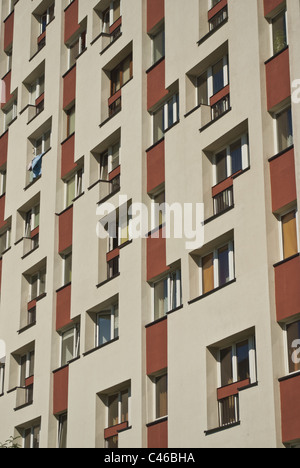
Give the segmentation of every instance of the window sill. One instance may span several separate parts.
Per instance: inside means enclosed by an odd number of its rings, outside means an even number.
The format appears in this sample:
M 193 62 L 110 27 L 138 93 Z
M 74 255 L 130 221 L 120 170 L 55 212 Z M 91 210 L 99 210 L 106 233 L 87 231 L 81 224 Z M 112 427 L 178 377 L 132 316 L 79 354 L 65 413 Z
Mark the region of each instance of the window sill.
M 16 333 L 21 334 L 32 328 L 36 325 L 37 322 L 36 321 L 24 327 L 17 331 L 19 332 Z
M 27 125 L 30 125 L 36 118 L 37 120 L 37 117 L 43 113 L 45 109 L 42 109 L 40 112 L 36 113 L 36 115 L 27 122 Z M 35 107 L 37 106 L 33 106 L 31 107 Z
M 26 191 L 31 187 L 39 180 L 41 179 L 41 176 L 38 176 L 38 177 L 28 184 L 23 190 Z
M 15 412 L 21 410 L 25 408 L 33 405 L 33 401 L 26 403 L 18 407 L 14 408 L 14 410 Z
M 149 328 L 156 325 L 157 324 L 166 320 L 167 320 L 167 315 L 166 315 L 162 317 L 157 319 L 150 323 L 146 325 L 145 324 L 145 328 Z
M 189 305 L 191 305 L 213 294 L 235 283 L 236 281 L 236 279 L 232 280 L 227 283 L 226 284 L 214 289 L 213 290 L 206 293 L 188 302 Z
M 182 309 L 183 309 L 183 304 L 173 309 L 168 312 L 167 311 L 167 316 L 176 312 Z
M 46 42 L 41 48 L 36 51 L 38 52 L 35 52 L 33 56 L 29 59 L 29 63 L 30 62 L 44 49 L 45 49 L 46 45 Z
M 147 149 L 146 148 L 146 153 L 150 152 L 153 149 L 160 144 L 165 140 L 165 137 L 162 137 L 161 139 L 156 142 Z
M 162 62 L 165 60 L 165 56 L 162 57 L 158 60 L 146 70 L 146 74 L 148 74 Z
M 84 357 L 89 355 L 105 347 L 118 341 L 119 339 L 119 337 L 118 337 L 108 341 L 108 342 L 98 346 L 84 353 L 83 354 Z
M 271 162 L 275 160 L 293 149 L 294 149 L 294 144 L 285 149 L 279 152 L 279 153 L 268 159 L 268 162 Z
M 207 129 L 208 128 L 213 124 L 220 120 L 223 117 L 229 113 L 232 109 L 231 107 L 227 110 L 221 115 L 215 119 L 210 121 L 209 123 L 205 125 L 201 128 L 199 129 L 200 133 Z
M 97 285 L 96 286 L 97 289 L 101 288 L 101 287 L 117 278 L 120 276 L 120 273 L 119 273 L 115 275 L 111 278 L 108 278 L 108 279 L 102 282 Z
M 11 247 L 8 247 L 7 249 L 3 251 L 0 257 L 0 261 L 6 253 L 11 250 Z
M 206 220 L 204 221 L 204 225 L 206 225 L 215 220 L 216 219 L 217 219 L 223 215 L 224 215 L 235 208 L 235 207 L 234 203 L 232 206 L 227 208 L 221 212 L 212 216 Z
M 204 432 L 206 436 L 207 436 L 224 431 L 225 430 L 233 428 L 241 425 L 241 422 L 239 421 L 235 423 L 233 423 L 229 425 L 224 426 L 209 430 L 205 431 Z
M 99 126 L 101 128 L 105 125 L 117 115 L 121 112 L 122 108 L 119 109 L 119 110 L 114 113 L 114 114 L 103 121 Z
M 155 425 L 162 424 L 160 423 L 167 422 L 168 420 L 168 416 L 163 417 L 159 418 L 152 422 L 146 424 L 146 428 L 151 427 Z
M 96 204 L 99 205 L 105 202 L 121 191 L 121 188 L 120 188 L 116 190 L 102 199 Z
M 228 17 L 223 21 L 218 25 L 218 26 L 211 30 L 204 36 L 199 40 L 197 44 L 199 46 L 204 42 L 216 32 L 223 26 L 227 23 L 229 18 Z
M 103 49 L 100 53 L 100 55 L 102 55 L 114 44 L 115 44 L 118 39 L 122 36 L 122 32 L 119 33 L 121 34 L 118 34 L 112 42 Z
M 72 283 L 70 282 L 64 285 L 58 289 L 57 288 L 56 293 L 58 293 L 67 288 L 70 286 L 71 286 Z
M 289 49 L 289 45 L 288 45 L 283 48 L 283 49 L 276 53 L 266 61 L 265 60 L 265 65 L 266 65 L 276 58 L 277 57 L 283 53 L 288 49 Z
M 34 248 L 21 257 L 21 260 L 23 260 L 29 256 L 37 250 L 39 249 L 39 244 L 38 246 Z
M 296 372 L 289 374 L 283 377 L 278 379 L 278 382 L 283 382 L 291 379 L 296 378 L 300 376 L 300 371 L 296 371 Z
M 277 263 L 272 266 L 275 268 L 276 268 L 300 256 L 300 253 L 298 253 L 294 255 Z

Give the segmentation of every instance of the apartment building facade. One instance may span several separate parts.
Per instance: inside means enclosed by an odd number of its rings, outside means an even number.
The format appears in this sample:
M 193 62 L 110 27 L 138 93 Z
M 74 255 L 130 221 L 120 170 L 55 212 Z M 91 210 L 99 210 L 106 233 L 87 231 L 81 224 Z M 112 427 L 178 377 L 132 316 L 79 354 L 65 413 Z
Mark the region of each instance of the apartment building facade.
M 23 448 L 177 448 L 247 447 L 292 448 L 300 445 L 300 369 L 299 224 L 298 220 L 300 135 L 297 126 L 300 116 L 299 100 L 300 58 L 300 3 L 295 0 L 65 0 L 1 0 L 0 74 L 2 78 L 0 127 L 0 273 L 0 442 L 14 436 Z M 185 236 L 165 235 L 171 229 L 166 207 L 204 205 L 203 241 L 188 250 Z M 148 235 L 137 238 L 132 235 L 136 203 L 147 207 Z M 158 203 L 161 207 L 156 218 L 150 217 Z M 99 236 L 100 226 L 108 236 Z

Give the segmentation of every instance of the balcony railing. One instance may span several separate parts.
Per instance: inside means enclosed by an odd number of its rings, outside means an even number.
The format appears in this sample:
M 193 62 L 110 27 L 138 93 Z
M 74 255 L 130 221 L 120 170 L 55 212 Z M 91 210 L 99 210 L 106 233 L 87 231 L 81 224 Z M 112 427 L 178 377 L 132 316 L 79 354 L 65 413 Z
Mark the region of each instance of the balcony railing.
M 214 215 L 220 214 L 228 209 L 233 206 L 234 203 L 233 186 L 220 193 L 213 198 L 214 206 Z
M 18 387 L 16 390 L 16 409 L 18 409 L 24 406 L 29 405 L 33 403 L 33 384 L 26 387 Z
M 238 422 L 239 420 L 239 404 L 238 395 L 233 395 L 219 401 L 219 426 L 222 427 L 229 426 Z

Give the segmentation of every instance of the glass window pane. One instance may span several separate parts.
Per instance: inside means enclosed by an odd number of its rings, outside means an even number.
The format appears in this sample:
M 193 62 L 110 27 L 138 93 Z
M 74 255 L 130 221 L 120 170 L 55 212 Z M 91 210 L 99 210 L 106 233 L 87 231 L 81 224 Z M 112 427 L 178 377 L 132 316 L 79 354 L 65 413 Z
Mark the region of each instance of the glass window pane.
M 232 347 L 230 347 L 220 351 L 220 355 L 221 375 L 221 386 L 223 387 L 233 383 L 233 378 L 232 357 Z
M 130 56 L 124 61 L 123 66 L 123 76 L 122 85 L 123 85 L 129 81 L 131 77 L 131 56 Z
M 114 338 L 117 338 L 119 335 L 119 309 L 118 305 L 115 305 L 114 308 Z
M 75 197 L 75 176 L 67 182 L 67 207 L 71 205 L 72 204 Z
M 119 142 L 113 146 L 112 149 L 112 170 L 116 169 L 119 165 L 119 158 L 120 148 L 120 144 Z
M 287 39 L 286 22 L 285 11 L 279 15 L 272 21 L 273 35 L 273 53 L 275 54 L 279 52 L 284 49 L 287 45 Z
M 232 168 L 232 174 L 236 174 L 237 172 L 242 170 L 242 145 L 241 140 L 238 140 L 238 141 L 231 145 L 230 147 L 230 151 Z
M 224 86 L 224 80 L 223 63 L 223 59 L 213 66 L 212 72 L 213 76 L 213 94 L 215 94 L 221 90 Z
M 110 341 L 111 339 L 111 315 L 110 311 L 106 314 L 102 314 L 98 316 L 98 346 L 100 346 Z
M 248 340 L 245 341 L 236 345 L 237 362 L 238 372 L 238 381 L 242 381 L 250 378 L 249 352 L 249 347 Z
M 300 353 L 296 351 L 299 350 L 300 330 L 300 320 L 294 323 L 287 326 L 287 335 L 288 351 L 289 373 L 295 372 L 300 370 L 300 358 L 299 360 Z
M 165 316 L 168 311 L 168 280 L 166 279 L 159 282 L 154 285 L 154 320 L 156 320 Z
M 106 440 L 106 448 L 109 449 L 117 449 L 118 447 L 118 436 L 114 436 L 109 438 Z
M 291 107 L 277 116 L 277 120 L 278 142 L 278 146 L 279 152 L 283 151 L 289 147 L 293 145 L 293 129 L 292 118 Z
M 61 366 L 65 366 L 68 362 L 74 358 L 74 338 L 75 340 L 74 333 L 74 329 L 71 329 L 63 334 L 62 337 L 62 347 Z
M 156 418 L 165 417 L 168 413 L 168 391 L 167 374 L 164 375 L 156 379 Z
M 67 433 L 68 419 L 67 414 L 63 414 L 65 415 L 60 416 L 59 423 L 59 447 L 60 449 L 64 449 L 67 448 Z
M 154 64 L 163 57 L 164 57 L 165 53 L 165 34 L 164 29 L 157 34 L 153 37 L 153 64 Z
M 108 399 L 108 427 L 111 427 L 119 424 L 118 410 L 119 398 L 119 394 L 114 394 L 116 395 L 109 396 Z
M 219 286 L 221 286 L 229 282 L 230 278 L 229 267 L 229 251 L 228 246 L 226 246 L 218 250 L 219 270 Z
M 38 449 L 39 447 L 40 428 L 41 427 L 37 426 L 33 428 L 33 449 Z
M 33 350 L 31 353 L 30 351 L 29 362 L 29 375 L 28 375 L 29 377 L 34 375 L 35 356 L 35 352 Z
M 118 20 L 119 19 L 121 14 L 120 7 L 120 0 L 114 0 L 113 5 L 113 20 L 114 22 Z
M 154 125 L 153 131 L 153 135 L 154 143 L 155 143 L 163 138 L 164 134 L 164 109 L 162 108 L 153 115 L 153 127 Z
M 26 374 L 27 356 L 28 355 L 25 355 L 21 357 L 20 364 L 20 387 L 25 387 Z
M 283 244 L 283 248 L 284 260 L 298 253 L 297 229 L 296 216 L 296 212 L 292 211 L 282 217 L 282 222 Z
M 31 300 L 37 298 L 38 292 L 38 275 L 33 275 L 31 279 Z
M 197 88 L 198 92 L 198 105 L 202 104 L 207 105 L 208 105 L 208 95 L 207 76 L 207 72 L 204 73 L 204 74 L 199 77 L 198 78 Z
M 66 256 L 64 260 L 64 286 L 72 281 L 72 253 L 71 253 L 67 255 Z
M 129 395 L 128 390 L 121 392 L 121 421 L 122 423 L 128 421 L 128 407 Z
M 79 38 L 70 48 L 70 52 L 69 67 L 72 67 L 76 62 L 76 60 L 79 54 Z
M 202 258 L 202 272 L 203 290 L 203 294 L 205 294 L 213 290 L 214 288 L 214 270 L 213 259 L 213 255 L 212 253 L 207 256 Z
M 46 270 L 42 270 L 39 275 L 39 295 L 44 294 L 46 290 Z
M 30 449 L 31 447 L 31 428 L 24 430 L 24 448 L 26 449 Z
M 224 150 L 223 151 L 217 154 L 216 157 L 216 174 L 217 184 L 223 181 L 227 178 L 227 152 L 228 151 Z

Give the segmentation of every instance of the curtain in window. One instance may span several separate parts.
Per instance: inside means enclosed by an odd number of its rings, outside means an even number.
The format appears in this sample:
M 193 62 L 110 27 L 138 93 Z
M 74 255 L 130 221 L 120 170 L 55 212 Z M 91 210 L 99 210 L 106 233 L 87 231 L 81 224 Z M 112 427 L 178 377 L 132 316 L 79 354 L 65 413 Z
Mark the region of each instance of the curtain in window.
M 282 217 L 283 244 L 284 260 L 298 253 L 297 231 L 296 222 L 296 213 L 297 212 L 293 211 Z
M 224 80 L 223 63 L 223 59 L 222 59 L 215 65 L 214 65 L 212 70 L 213 74 L 213 94 L 215 94 L 221 90 L 224 86 Z
M 214 288 L 214 272 L 213 257 L 213 253 L 212 253 L 207 256 L 202 258 L 202 266 L 203 286 L 203 294 L 204 294 L 213 290 Z

